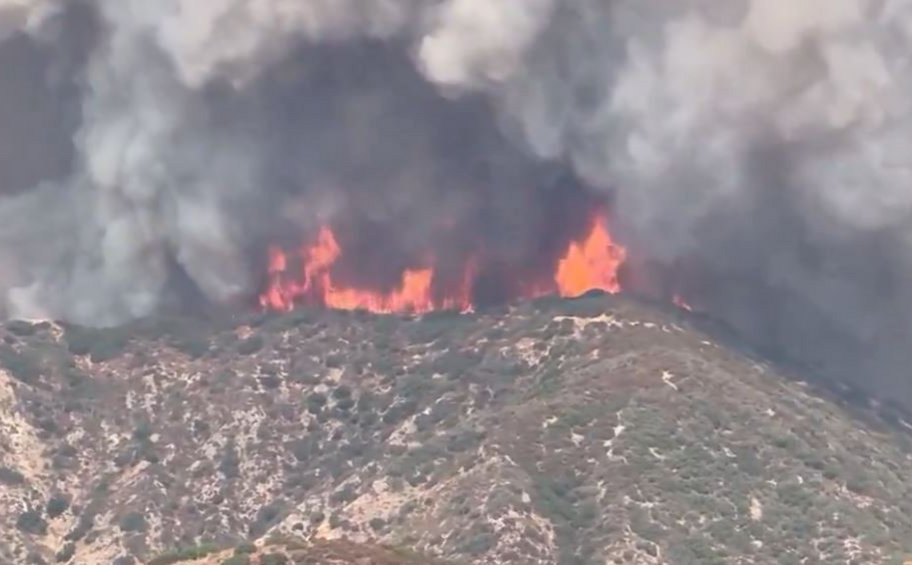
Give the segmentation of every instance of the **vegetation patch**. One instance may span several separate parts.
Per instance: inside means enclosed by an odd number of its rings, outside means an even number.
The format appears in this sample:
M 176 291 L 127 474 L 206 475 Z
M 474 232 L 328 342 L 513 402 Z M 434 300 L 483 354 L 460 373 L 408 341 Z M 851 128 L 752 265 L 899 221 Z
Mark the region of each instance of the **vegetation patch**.
M 75 554 L 76 548 L 75 544 L 72 542 L 68 542 L 56 553 L 55 558 L 56 562 L 60 563 L 64 563 L 68 562 L 72 559 Z
M 27 510 L 19 515 L 16 521 L 16 527 L 21 531 L 35 535 L 44 535 L 47 531 L 47 524 L 39 511 L 33 510 Z
M 17 470 L 4 466 L 0 466 L 0 484 L 5 484 L 9 486 L 16 486 L 25 484 L 25 477 Z
M 237 352 L 241 355 L 253 355 L 262 349 L 264 345 L 264 339 L 259 335 L 253 335 L 241 341 L 237 345 Z
M 39 378 L 41 374 L 41 367 L 40 360 L 34 352 L 30 351 L 22 352 L 18 351 L 7 345 L 2 345 L 0 348 L 0 363 L 9 373 L 14 378 L 26 384 L 34 384 Z
M 66 495 L 56 494 L 49 499 L 45 507 L 45 511 L 49 518 L 53 519 L 62 515 L 69 507 L 70 503 L 69 499 Z
M 190 561 L 203 558 L 207 556 L 220 551 L 222 549 L 215 545 L 205 544 L 192 547 L 176 549 L 159 555 L 149 560 L 146 565 L 169 565 L 186 561 Z
M 67 326 L 64 335 L 68 349 L 72 354 L 80 356 L 89 356 L 93 362 L 102 362 L 111 360 L 119 356 L 129 344 L 130 340 L 126 328 L 97 329 L 78 326 Z
M 119 520 L 118 525 L 121 530 L 125 532 L 137 532 L 145 530 L 146 524 L 145 518 L 143 514 L 139 512 L 130 512 L 126 514 Z
M 904 445 L 798 388 L 676 326 L 665 325 L 635 305 L 614 309 L 611 299 L 594 296 L 570 303 L 556 299 L 549 313 L 530 303 L 468 317 L 445 313 L 421 317 L 325 312 L 257 317 L 254 337 L 242 339 L 235 320 L 211 331 L 171 319 L 145 331 L 63 329 L 63 333 L 27 328 L 0 336 L 0 362 L 27 366 L 18 376 L 42 386 L 15 386 L 11 409 L 36 428 L 48 466 L 49 500 L 36 498 L 10 458 L 0 470 L 0 486 L 37 506 L 8 508 L 10 546 L 42 542 L 41 533 L 71 527 L 51 559 L 90 560 L 89 552 L 103 545 L 125 554 L 114 561 L 120 565 L 178 543 L 186 547 L 154 557 L 152 563 L 178 563 L 207 555 L 212 563 L 359 563 L 427 565 L 436 562 L 428 556 L 366 543 L 262 539 L 285 525 L 306 539 L 326 527 L 339 536 L 378 536 L 466 561 L 585 563 L 626 562 L 724 563 L 742 559 L 765 563 L 879 563 L 912 550 L 912 469 Z M 376 513 L 352 506 L 370 492 L 394 502 Z M 554 320 L 572 311 L 582 316 L 608 314 L 625 324 Z M 115 363 L 97 364 L 88 359 L 114 359 L 99 344 L 112 342 L 125 353 Z M 96 487 L 72 482 L 74 476 L 100 476 Z M 0 535 L 0 562 L 20 562 L 24 556 L 6 554 Z M 198 540 L 214 540 L 218 546 L 197 547 Z
M 36 334 L 40 326 L 27 321 L 13 320 L 5 324 L 5 328 L 14 335 L 21 337 L 29 337 Z

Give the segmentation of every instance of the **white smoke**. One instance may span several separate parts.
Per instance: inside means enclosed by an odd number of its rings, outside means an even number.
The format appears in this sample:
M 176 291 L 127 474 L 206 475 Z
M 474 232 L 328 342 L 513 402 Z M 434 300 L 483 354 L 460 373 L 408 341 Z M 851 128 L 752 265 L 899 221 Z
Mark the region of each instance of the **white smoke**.
M 52 17 L 60 11 L 63 0 L 0 0 L 0 42 L 11 34 L 19 30 L 34 33 L 38 30 Z
M 905 290 L 912 262 L 912 114 L 912 3 L 907 0 L 747 0 L 743 1 L 567 0 L 539 13 L 548 21 L 513 26 L 508 12 L 499 26 L 485 20 L 484 29 L 498 30 L 495 45 L 512 44 L 522 53 L 510 52 L 508 71 L 499 70 L 496 81 L 481 72 L 434 72 L 436 61 L 463 61 L 455 69 L 471 69 L 478 46 L 491 42 L 457 31 L 467 25 L 442 19 L 430 37 L 473 37 L 467 46 L 451 40 L 445 59 L 427 50 L 418 51 L 429 77 L 447 88 L 483 89 L 497 102 L 508 128 L 543 158 L 566 158 L 591 185 L 616 189 L 616 216 L 626 241 L 640 252 L 670 263 L 677 258 L 696 256 L 723 281 L 731 277 L 724 292 L 708 288 L 704 303 L 711 312 L 801 357 L 834 359 L 851 378 L 865 373 L 907 396 L 912 386 L 905 374 L 906 357 L 895 354 L 912 342 L 912 293 Z M 731 303 L 723 296 L 760 282 L 783 298 L 774 306 L 746 292 Z M 836 335 L 849 335 L 872 348 L 867 354 L 849 354 L 823 335 L 822 327 Z M 780 212 L 762 212 L 757 202 L 779 202 Z M 811 313 L 824 319 L 820 327 L 803 320 Z
M 549 21 L 554 8 L 554 0 L 530 0 L 522 3 L 510 2 L 491 2 L 484 0 L 453 0 L 438 7 L 426 35 L 419 41 L 418 58 L 428 79 L 442 86 L 461 87 L 490 86 L 496 88 L 512 78 L 522 68 L 525 54 Z
M 501 53 L 510 42 L 523 53 L 510 52 L 508 69 L 496 72 L 500 80 L 491 80 L 477 68 L 478 50 L 493 42 L 465 32 L 467 10 L 429 33 L 419 53 L 430 78 L 445 85 L 483 88 L 503 104 L 504 111 L 543 157 L 566 156 L 593 184 L 617 186 L 625 209 L 619 214 L 632 222 L 643 221 L 650 229 L 659 218 L 683 233 L 662 234 L 666 245 L 687 245 L 687 228 L 706 210 L 755 186 L 747 167 L 756 144 L 773 140 L 796 147 L 794 182 L 810 204 L 857 228 L 875 229 L 906 220 L 912 195 L 908 188 L 909 154 L 903 134 L 909 127 L 910 52 L 912 3 L 857 0 L 706 2 L 565 0 L 557 10 L 542 9 L 540 3 L 525 13 L 550 19 L 531 24 L 504 9 L 497 25 L 488 21 L 497 6 L 514 6 L 512 2 L 489 2 L 486 10 L 477 10 L 479 26 L 490 30 Z M 595 100 L 568 102 L 575 89 L 590 88 L 602 94 Z M 711 13 L 739 11 L 721 25 Z M 563 37 L 540 32 L 548 25 L 561 32 Z M 601 43 L 606 50 L 586 53 L 585 46 L 597 47 Z M 586 57 L 605 67 L 594 70 Z M 596 34 L 609 35 L 612 41 L 599 40 Z
M 127 11 L 136 14 L 146 11 L 143 20 L 158 41 L 159 47 L 171 58 L 184 84 L 197 88 L 217 74 L 229 74 L 234 81 L 242 82 L 287 53 L 290 45 L 303 39 L 315 42 L 339 42 L 358 37 L 390 38 L 408 28 L 427 0 L 280 0 L 261 1 L 243 0 L 217 0 L 202 2 L 191 0 L 174 0 L 154 9 L 146 8 L 157 4 L 138 2 L 109 3 L 113 6 L 132 5 Z

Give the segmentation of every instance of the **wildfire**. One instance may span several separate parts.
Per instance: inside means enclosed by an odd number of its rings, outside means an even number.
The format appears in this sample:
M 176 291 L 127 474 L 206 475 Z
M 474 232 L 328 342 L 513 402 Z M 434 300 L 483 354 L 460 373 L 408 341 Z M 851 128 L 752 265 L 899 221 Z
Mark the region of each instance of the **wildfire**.
M 315 243 L 305 246 L 293 255 L 301 260 L 300 270 L 291 268 L 289 253 L 276 246 L 269 249 L 269 283 L 259 302 L 264 308 L 281 311 L 292 310 L 297 303 L 321 305 L 330 308 L 348 310 L 361 309 L 378 313 L 406 312 L 419 313 L 442 309 L 455 309 L 467 311 L 472 309 L 472 292 L 476 271 L 474 263 L 465 266 L 462 286 L 442 299 L 435 299 L 433 289 L 435 273 L 433 265 L 405 270 L 397 287 L 387 292 L 346 286 L 333 278 L 333 267 L 343 256 L 344 252 L 330 227 L 325 226 L 319 230 Z M 604 217 L 597 216 L 585 238 L 572 242 L 556 265 L 553 280 L 543 284 L 532 284 L 522 297 L 529 298 L 555 292 L 564 297 L 574 297 L 596 288 L 615 294 L 621 289 L 616 272 L 626 258 L 626 251 L 612 241 Z
M 468 294 L 449 299 L 437 305 L 432 299 L 433 268 L 406 270 L 398 289 L 388 293 L 342 286 L 333 280 L 332 267 L 342 255 L 342 251 L 331 228 L 324 226 L 320 231 L 314 244 L 303 249 L 301 255 L 304 260 L 301 278 L 296 278 L 289 273 L 288 256 L 280 247 L 271 247 L 269 265 L 270 285 L 260 299 L 261 305 L 266 308 L 282 311 L 292 310 L 297 302 L 315 302 L 330 308 L 349 310 L 361 309 L 381 313 L 405 311 L 420 313 L 440 308 L 454 308 L 467 309 L 469 305 Z
M 616 272 L 626 258 L 626 251 L 612 242 L 605 220 L 599 216 L 594 223 L 589 235 L 581 242 L 572 242 L 564 256 L 560 261 L 554 278 L 559 295 L 567 297 L 578 296 L 590 290 L 599 289 L 614 293 L 621 291 Z

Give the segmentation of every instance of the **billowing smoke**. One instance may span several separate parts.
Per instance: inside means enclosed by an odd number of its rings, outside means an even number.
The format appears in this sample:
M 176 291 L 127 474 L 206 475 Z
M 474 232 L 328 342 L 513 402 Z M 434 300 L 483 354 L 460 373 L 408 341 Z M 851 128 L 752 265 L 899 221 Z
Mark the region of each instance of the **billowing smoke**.
M 787 354 L 912 404 L 912 380 L 903 369 L 912 359 L 912 116 L 912 0 L 405 0 L 0 0 L 0 293 L 7 316 L 63 318 L 90 324 L 115 324 L 201 295 L 214 303 L 248 300 L 262 284 L 264 245 L 296 241 L 330 219 L 358 260 L 346 266 L 348 280 L 388 286 L 429 250 L 459 266 L 478 245 L 513 275 L 538 257 L 553 257 L 596 201 L 611 198 L 612 230 L 630 250 L 629 279 L 673 289 L 769 349 Z

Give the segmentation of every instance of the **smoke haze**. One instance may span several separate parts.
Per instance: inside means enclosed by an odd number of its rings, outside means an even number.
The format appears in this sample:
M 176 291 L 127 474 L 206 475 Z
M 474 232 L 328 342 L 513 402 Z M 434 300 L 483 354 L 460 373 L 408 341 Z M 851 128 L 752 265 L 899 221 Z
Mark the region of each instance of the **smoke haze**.
M 219 303 L 247 300 L 262 285 L 264 245 L 297 241 L 330 219 L 358 260 L 344 266 L 346 280 L 389 287 L 430 248 L 441 259 L 442 277 L 482 244 L 492 263 L 510 270 L 556 254 L 594 203 L 611 199 L 612 231 L 630 250 L 630 279 L 656 277 L 694 304 L 733 325 L 759 345 L 785 353 L 912 406 L 912 379 L 905 370 L 912 358 L 912 142 L 912 0 L 397 0 L 0 0 L 0 296 L 6 316 L 59 318 L 97 325 L 116 324 L 179 303 L 188 292 Z

